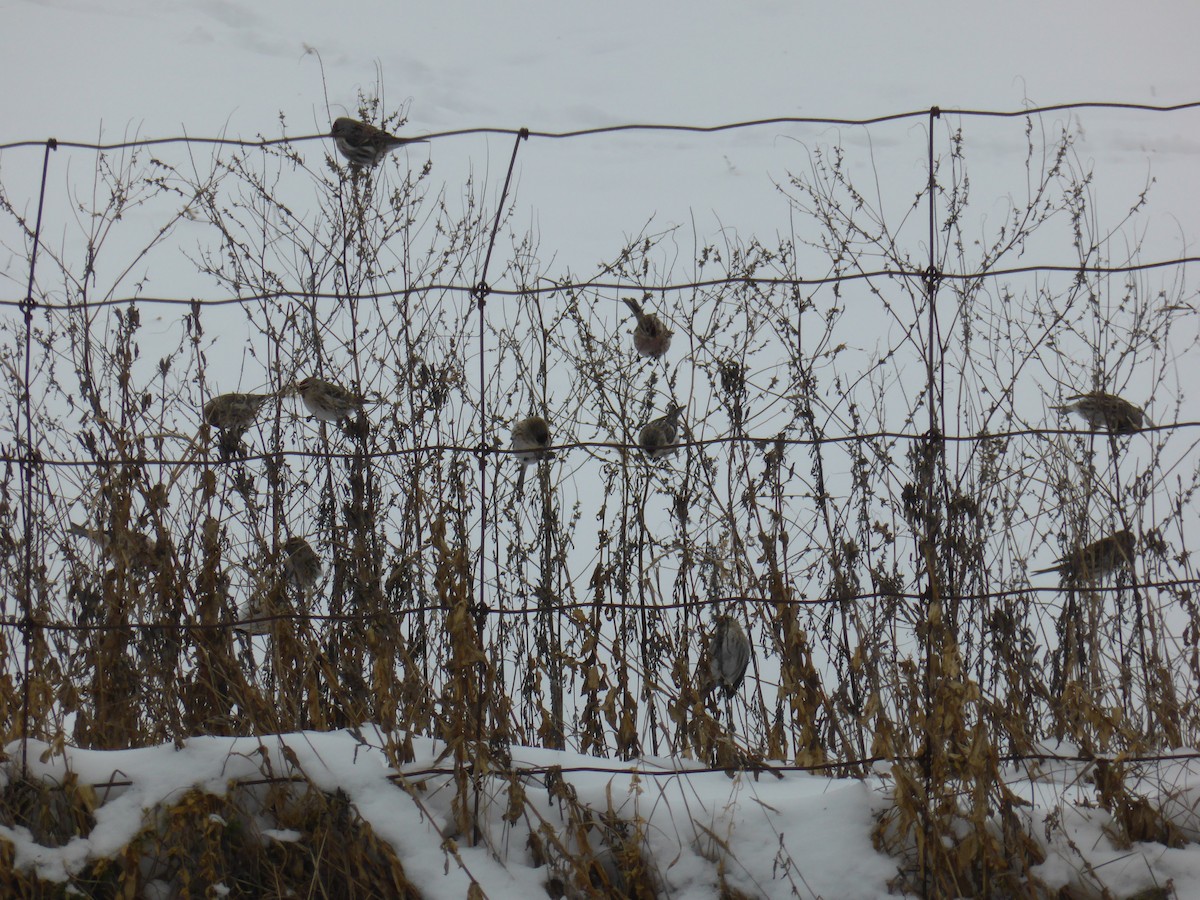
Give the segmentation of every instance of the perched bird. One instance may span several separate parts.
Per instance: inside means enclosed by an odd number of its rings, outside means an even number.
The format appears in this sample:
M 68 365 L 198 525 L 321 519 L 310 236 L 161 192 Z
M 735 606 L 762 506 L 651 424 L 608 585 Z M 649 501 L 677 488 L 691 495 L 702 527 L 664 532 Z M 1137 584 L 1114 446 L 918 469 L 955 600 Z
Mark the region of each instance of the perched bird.
M 511 447 L 517 459 L 524 463 L 517 480 L 517 491 L 522 490 L 526 467 L 553 455 L 548 450 L 551 439 L 549 424 L 546 419 L 540 416 L 530 416 L 517 423 L 513 428 Z
M 361 167 L 374 167 L 393 149 L 404 144 L 422 142 L 417 139 L 407 139 L 394 136 L 376 126 L 347 117 L 339 117 L 333 123 L 330 134 L 342 156 L 353 165 Z
M 1136 540 L 1131 531 L 1124 529 L 1113 534 L 1076 549 L 1060 558 L 1055 565 L 1032 572 L 1033 575 L 1054 572 L 1059 574 L 1064 582 L 1089 582 L 1094 581 L 1132 562 L 1136 548 Z
M 623 301 L 635 315 L 637 322 L 633 335 L 634 347 L 639 354 L 646 357 L 659 358 L 668 352 L 673 334 L 656 314 L 644 312 L 634 299 L 624 299 Z
M 350 391 L 336 384 L 313 377 L 306 377 L 295 384 L 291 390 L 300 395 L 304 405 L 313 416 L 322 422 L 333 423 L 352 415 L 363 407 L 361 400 Z
M 225 393 L 212 398 L 203 405 L 203 414 L 205 422 L 211 426 L 220 430 L 241 433 L 253 424 L 262 406 L 273 395 L 269 394 L 237 393 Z
M 237 622 L 234 627 L 235 631 L 251 636 L 269 634 L 271 627 L 270 617 L 274 614 L 266 591 L 259 590 L 237 609 Z
M 749 663 L 751 649 L 749 641 L 741 625 L 732 616 L 722 615 L 715 619 L 713 632 L 708 649 L 710 672 L 715 684 L 722 687 L 727 697 L 732 697 L 740 687 Z
M 307 541 L 300 537 L 289 537 L 283 545 L 284 558 L 283 569 L 289 582 L 304 594 L 308 593 L 314 588 L 321 577 L 323 570 L 320 558 Z
M 1061 406 L 1053 407 L 1056 411 L 1064 413 L 1074 412 L 1081 416 L 1093 431 L 1105 430 L 1117 434 L 1131 434 L 1142 428 L 1148 421 L 1142 409 L 1116 395 L 1096 391 L 1067 398 L 1068 402 Z
M 153 568 L 158 562 L 157 545 L 155 541 L 138 531 L 127 530 L 117 533 L 110 529 L 95 529 L 76 523 L 70 523 L 66 531 L 73 536 L 88 539 L 100 549 L 101 553 L 114 562 L 119 562 L 130 568 Z
M 673 403 L 665 415 L 646 424 L 639 433 L 638 446 L 653 459 L 664 458 L 675 453 L 677 449 L 674 443 L 677 437 L 679 428 L 679 418 L 683 408 Z

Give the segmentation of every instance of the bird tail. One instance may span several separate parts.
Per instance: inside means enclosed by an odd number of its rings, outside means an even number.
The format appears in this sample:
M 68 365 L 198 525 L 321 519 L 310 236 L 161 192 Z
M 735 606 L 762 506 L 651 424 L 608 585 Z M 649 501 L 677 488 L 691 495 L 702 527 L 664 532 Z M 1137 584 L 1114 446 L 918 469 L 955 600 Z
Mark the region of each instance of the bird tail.
M 629 298 L 623 298 L 623 301 L 639 319 L 642 317 L 643 313 L 637 301 Z

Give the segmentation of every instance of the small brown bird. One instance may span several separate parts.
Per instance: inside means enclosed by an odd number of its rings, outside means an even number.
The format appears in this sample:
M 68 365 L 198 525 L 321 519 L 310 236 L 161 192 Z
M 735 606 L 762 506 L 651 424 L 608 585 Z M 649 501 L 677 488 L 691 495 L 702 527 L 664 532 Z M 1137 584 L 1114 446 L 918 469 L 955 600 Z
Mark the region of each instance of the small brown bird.
M 646 424 L 639 433 L 638 446 L 653 459 L 665 458 L 675 453 L 678 448 L 674 445 L 679 429 L 679 418 L 683 408 L 673 403 L 665 415 Z
M 553 458 L 548 449 L 551 441 L 550 427 L 546 419 L 540 416 L 530 416 L 517 423 L 513 428 L 511 447 L 516 458 L 523 463 L 518 479 L 517 486 L 518 492 L 522 489 L 526 468 L 540 460 Z
M 1135 554 L 1136 540 L 1131 531 L 1124 529 L 1113 534 L 1076 549 L 1057 560 L 1055 565 L 1031 572 L 1035 575 L 1054 572 L 1059 574 L 1064 582 L 1093 582 L 1123 566 L 1131 565 Z
M 322 575 L 323 569 L 321 561 L 317 554 L 306 540 L 300 537 L 289 537 L 282 546 L 284 554 L 283 569 L 290 583 L 306 595 L 314 588 Z
M 72 535 L 90 540 L 111 561 L 123 564 L 129 568 L 154 568 L 159 562 L 156 541 L 137 531 L 127 530 L 115 535 L 112 529 L 95 529 L 76 523 L 70 523 L 66 531 Z
M 300 395 L 304 405 L 313 416 L 322 422 L 333 423 L 352 415 L 361 409 L 362 401 L 350 391 L 336 384 L 313 377 L 307 377 L 294 384 L 291 390 Z
M 659 358 L 668 352 L 673 334 L 656 314 L 643 312 L 639 304 L 634 299 L 624 299 L 623 301 L 635 315 L 637 322 L 633 335 L 635 349 L 640 355 L 651 358 Z
M 741 625 L 731 616 L 723 615 L 717 617 L 714 622 L 714 629 L 708 648 L 710 673 L 716 685 L 722 687 L 727 697 L 733 697 L 741 685 L 748 666 L 751 650 L 749 641 Z
M 342 156 L 355 166 L 364 167 L 372 167 L 378 164 L 391 150 L 404 144 L 422 142 L 420 139 L 407 139 L 394 136 L 376 126 L 347 117 L 339 117 L 333 123 L 330 134 Z
M 262 406 L 273 395 L 269 394 L 239 393 L 225 393 L 212 398 L 203 405 L 203 414 L 205 422 L 218 430 L 242 433 L 254 423 Z
M 1068 402 L 1061 406 L 1053 407 L 1056 411 L 1063 413 L 1073 412 L 1081 416 L 1093 431 L 1105 430 L 1117 434 L 1131 434 L 1141 429 L 1148 421 L 1142 409 L 1116 395 L 1096 391 L 1067 398 Z

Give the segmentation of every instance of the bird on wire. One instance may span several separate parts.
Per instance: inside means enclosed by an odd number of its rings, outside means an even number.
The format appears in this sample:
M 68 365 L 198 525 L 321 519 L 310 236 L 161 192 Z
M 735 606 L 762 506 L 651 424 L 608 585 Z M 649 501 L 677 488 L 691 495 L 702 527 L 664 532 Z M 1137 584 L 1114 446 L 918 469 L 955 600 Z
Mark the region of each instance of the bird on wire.
M 263 405 L 273 394 L 237 393 L 225 393 L 209 399 L 203 406 L 203 417 L 207 424 L 221 431 L 225 431 L 240 435 L 254 423 Z
M 523 464 L 517 481 L 517 490 L 522 491 L 526 467 L 541 460 L 552 458 L 549 448 L 551 439 L 550 428 L 546 419 L 541 416 L 530 416 L 519 421 L 513 428 L 511 448 L 515 456 Z
M 267 601 L 261 596 L 254 596 L 241 605 L 237 612 L 237 620 L 234 626 L 235 631 L 246 635 L 255 636 L 269 634 L 271 622 L 268 617 L 272 614 Z
M 321 577 L 323 570 L 321 560 L 312 547 L 304 538 L 294 536 L 287 539 L 282 548 L 285 555 L 283 569 L 288 581 L 302 593 L 307 595 L 316 585 Z
M 714 622 L 714 628 L 709 645 L 709 669 L 715 684 L 721 687 L 727 697 L 733 697 L 741 686 L 750 659 L 751 649 L 749 641 L 741 625 L 731 616 L 723 615 L 717 617 Z
M 409 139 L 397 137 L 373 125 L 348 117 L 339 117 L 334 121 L 330 133 L 340 154 L 352 165 L 360 167 L 373 167 L 379 164 L 388 152 L 404 144 L 426 142 L 421 139 Z
M 1064 582 L 1093 582 L 1132 562 L 1136 551 L 1136 539 L 1130 530 L 1124 529 L 1113 534 L 1073 550 L 1058 559 L 1054 565 L 1031 573 L 1035 575 L 1056 572 Z
M 675 444 L 679 429 L 679 418 L 684 408 L 672 403 L 667 413 L 662 417 L 655 419 L 643 426 L 638 437 L 638 445 L 651 459 L 660 459 L 674 454 L 678 448 Z
M 359 411 L 362 407 L 362 401 L 353 393 L 340 385 L 314 377 L 307 377 L 292 385 L 291 391 L 298 394 L 309 413 L 320 421 L 333 424 Z
M 1099 391 L 1069 397 L 1064 405 L 1052 408 L 1061 413 L 1075 413 L 1082 417 L 1092 431 L 1106 431 L 1116 434 L 1130 434 L 1136 432 L 1149 423 L 1142 409 L 1126 400 L 1118 396 Z
M 640 355 L 650 358 L 660 358 L 668 352 L 673 334 L 655 313 L 644 313 L 637 301 L 630 299 L 622 300 L 635 315 L 637 323 L 633 333 L 634 348 Z

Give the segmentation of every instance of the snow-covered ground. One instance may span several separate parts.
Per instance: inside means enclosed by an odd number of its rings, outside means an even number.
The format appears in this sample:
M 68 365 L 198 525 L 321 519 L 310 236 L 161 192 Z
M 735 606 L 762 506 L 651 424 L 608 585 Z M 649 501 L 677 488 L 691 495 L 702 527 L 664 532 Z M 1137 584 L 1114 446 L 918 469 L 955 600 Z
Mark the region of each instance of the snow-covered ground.
M 531 828 L 546 839 L 543 823 L 569 848 L 578 830 L 560 785 L 551 794 L 551 767 L 562 767 L 561 782 L 572 787 L 578 804 L 596 814 L 589 832 L 598 863 L 611 873 L 618 869 L 604 849 L 602 817 L 611 812 L 635 833 L 658 896 L 695 899 L 716 897 L 722 883 L 755 897 L 850 899 L 888 897 L 900 862 L 872 848 L 873 815 L 887 806 L 890 781 L 886 764 L 865 780 L 828 778 L 799 772 L 692 771 L 678 760 L 651 757 L 629 764 L 537 749 L 513 748 L 513 766 L 532 772 L 521 780 L 528 809 L 507 821 L 509 781 L 483 778 L 479 844 L 473 846 L 454 824 L 452 779 L 434 773 L 442 745 L 425 739 L 414 740 L 415 760 L 397 769 L 388 764 L 380 735 L 368 726 L 353 732 L 309 733 L 253 738 L 197 737 L 182 745 L 105 752 L 72 750 L 62 757 L 35 741 L 28 746 L 32 774 L 58 784 L 72 771 L 81 784 L 101 785 L 93 830 L 61 847 L 39 846 L 25 828 L 0 826 L 0 838 L 14 844 L 16 864 L 51 881 L 66 880 L 90 860 L 115 854 L 147 826 L 149 810 L 178 802 L 191 787 L 219 795 L 243 795 L 263 787 L 237 785 L 267 776 L 302 776 L 323 792 L 343 791 L 376 835 L 395 849 L 411 882 L 427 897 L 466 897 L 473 882 L 494 900 L 540 897 L 557 873 L 552 864 L 536 865 L 527 842 Z M 1200 850 L 1151 844 L 1117 845 L 1110 815 L 1095 806 L 1087 764 L 1047 761 L 1005 771 L 1008 788 L 1030 805 L 1019 808 L 1047 857 L 1032 873 L 1051 891 L 1069 884 L 1085 896 L 1128 897 L 1149 887 L 1173 885 L 1179 898 L 1200 897 Z M 1155 805 L 1161 805 L 1188 839 L 1200 835 L 1200 765 L 1194 760 L 1169 760 L 1144 766 L 1134 788 Z M 260 842 L 305 840 L 299 832 L 282 830 L 263 810 L 236 823 L 241 838 Z M 22 750 L 14 743 L 7 748 L 12 774 Z

